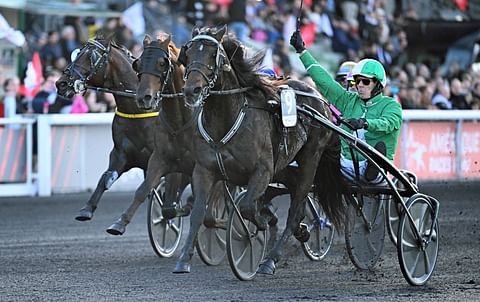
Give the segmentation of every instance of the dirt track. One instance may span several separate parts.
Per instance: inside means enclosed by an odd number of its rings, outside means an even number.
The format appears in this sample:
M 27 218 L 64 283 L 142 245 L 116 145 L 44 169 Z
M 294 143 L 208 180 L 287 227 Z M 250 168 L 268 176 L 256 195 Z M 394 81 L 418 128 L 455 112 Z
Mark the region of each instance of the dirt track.
M 337 236 L 336 243 L 325 260 L 318 262 L 308 260 L 294 240 L 288 245 L 285 259 L 278 264 L 277 271 L 274 277 L 257 276 L 253 281 L 245 282 L 237 280 L 231 271 L 227 261 L 216 267 L 210 267 L 203 264 L 198 256 L 194 256 L 192 273 L 183 275 L 172 274 L 178 250 L 173 259 L 161 259 L 155 255 L 148 240 L 146 221 L 146 206 L 141 208 L 123 236 L 109 236 L 104 230 L 115 220 L 126 207 L 133 193 L 105 193 L 92 222 L 78 222 L 73 219 L 78 210 L 88 198 L 89 194 L 57 195 L 51 198 L 0 198 L 0 301 L 191 301 L 478 301 L 480 294 L 480 182 L 459 184 L 420 184 L 421 192 L 435 196 L 441 203 L 440 218 L 440 250 L 436 271 L 425 287 L 411 287 L 404 279 L 399 268 L 396 250 L 386 237 L 384 253 L 374 273 L 356 271 L 346 255 L 342 238 Z

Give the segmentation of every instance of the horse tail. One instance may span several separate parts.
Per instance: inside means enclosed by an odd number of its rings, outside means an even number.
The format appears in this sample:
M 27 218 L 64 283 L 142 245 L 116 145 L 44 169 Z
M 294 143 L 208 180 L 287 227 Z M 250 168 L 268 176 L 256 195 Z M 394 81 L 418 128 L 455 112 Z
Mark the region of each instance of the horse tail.
M 338 230 L 343 229 L 345 218 L 346 218 L 347 206 L 342 196 L 342 192 L 344 192 L 346 187 L 346 182 L 341 173 L 340 166 L 340 139 L 338 135 L 333 134 L 327 147 L 323 153 L 316 170 L 313 189 L 314 194 L 327 216 L 332 222 Z

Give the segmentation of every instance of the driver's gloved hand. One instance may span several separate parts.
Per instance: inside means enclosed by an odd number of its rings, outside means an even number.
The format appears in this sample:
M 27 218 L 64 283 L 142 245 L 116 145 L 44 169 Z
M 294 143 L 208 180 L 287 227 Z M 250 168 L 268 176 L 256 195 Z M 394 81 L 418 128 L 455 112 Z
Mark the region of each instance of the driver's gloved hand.
M 290 43 L 295 49 L 297 53 L 299 53 L 303 52 L 306 48 L 305 49 L 305 44 L 301 35 L 300 31 L 296 30 L 292 35 L 290 39 Z
M 355 119 L 357 118 L 352 118 L 347 120 L 346 121 L 352 130 L 365 129 L 369 128 L 368 127 L 368 123 L 366 119 L 364 118 Z

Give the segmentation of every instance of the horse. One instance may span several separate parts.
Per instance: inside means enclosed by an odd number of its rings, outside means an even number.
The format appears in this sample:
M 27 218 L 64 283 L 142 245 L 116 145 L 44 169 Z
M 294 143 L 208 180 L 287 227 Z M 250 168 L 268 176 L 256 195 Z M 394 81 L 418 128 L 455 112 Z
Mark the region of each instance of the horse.
M 177 181 L 181 183 L 180 188 L 185 187 L 192 172 L 194 163 L 190 151 L 190 129 L 194 122 L 193 111 L 183 105 L 180 92 L 183 87 L 183 67 L 176 65 L 175 61 L 180 50 L 173 43 L 170 36 L 162 40 L 152 41 L 151 37 L 146 35 L 143 41 L 144 50 L 140 57 L 131 63 L 132 67 L 138 76 L 139 81 L 136 91 L 135 105 L 142 110 L 159 112 L 152 127 L 153 150 L 149 159 L 144 180 L 136 190 L 132 204 L 122 213 L 120 217 L 108 230 L 111 234 L 121 235 L 139 207 L 154 187 L 160 182 L 160 178 L 166 175 L 175 176 Z M 162 209 L 162 217 L 167 220 L 178 216 L 185 216 L 190 213 L 191 203 L 178 210 L 172 203 L 176 199 L 175 195 L 182 191 L 173 186 L 166 186 L 165 198 L 166 202 Z M 163 93 L 170 93 L 170 99 L 161 101 Z M 153 90 L 150 86 L 154 86 Z
M 281 86 L 268 81 L 258 74 L 265 52 L 259 52 L 250 58 L 246 58 L 243 45 L 233 37 L 226 35 L 226 26 L 219 28 L 193 28 L 192 39 L 183 47 L 178 59 L 185 67 L 184 101 L 187 107 L 201 109 L 197 122 L 198 130 L 193 137 L 194 151 L 196 162 L 192 177 L 194 203 L 191 215 L 191 227 L 184 246 L 176 264 L 176 272 L 189 272 L 195 237 L 205 212 L 205 200 L 215 182 L 225 180 L 248 189 L 240 205 L 241 215 L 256 225 L 259 230 L 267 229 L 269 217 L 262 217 L 262 197 L 266 193 L 268 185 L 273 182 L 283 182 L 288 187 L 291 199 L 286 228 L 257 270 L 258 273 L 273 274 L 282 253 L 282 247 L 291 235 L 302 230 L 300 223 L 304 216 L 305 198 L 312 188 L 326 213 L 338 228 L 343 224 L 346 208 L 341 195 L 343 182 L 340 172 L 340 151 L 339 136 L 300 113 L 296 125 L 288 128 L 282 126 L 277 107 L 270 104 L 278 103 Z M 308 106 L 331 120 L 331 113 L 327 104 L 307 95 L 319 96 L 318 92 L 303 82 L 292 80 L 281 81 L 302 94 L 296 94 L 297 106 Z M 299 165 L 294 170 L 288 165 L 295 161 Z
M 110 153 L 108 167 L 99 180 L 94 192 L 75 218 L 80 221 L 86 221 L 91 220 L 101 197 L 123 173 L 135 167 L 142 169 L 145 175 L 149 159 L 154 149 L 155 118 L 159 115 L 158 111 L 153 109 L 143 109 L 138 107 L 135 101 L 135 93 L 138 83 L 137 75 L 131 66 L 135 59 L 127 49 L 118 45 L 112 40 L 113 36 L 105 37 L 102 33 L 98 33 L 94 39 L 89 41 L 80 49 L 74 52 L 71 63 L 67 66 L 60 78 L 56 83 L 58 94 L 67 98 L 72 98 L 76 93 L 83 94 L 88 89 L 93 89 L 110 92 L 114 94 L 116 105 L 116 109 L 112 124 L 112 135 L 114 146 Z M 120 234 L 114 227 L 106 230 L 110 233 Z M 167 183 L 172 182 L 167 179 Z

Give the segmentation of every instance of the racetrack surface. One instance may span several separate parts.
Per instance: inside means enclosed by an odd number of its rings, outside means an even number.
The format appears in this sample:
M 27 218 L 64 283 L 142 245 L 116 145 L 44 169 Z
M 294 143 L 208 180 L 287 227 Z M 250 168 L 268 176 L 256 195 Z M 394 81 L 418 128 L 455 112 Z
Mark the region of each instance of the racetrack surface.
M 287 246 L 284 259 L 278 263 L 276 274 L 272 276 L 257 275 L 252 281 L 239 281 L 232 273 L 227 260 L 218 266 L 207 266 L 201 262 L 198 255 L 194 255 L 191 274 L 172 274 L 178 252 L 171 258 L 158 258 L 149 243 L 146 221 L 146 205 L 142 206 L 123 236 L 113 236 L 106 233 L 106 228 L 117 219 L 133 197 L 133 192 L 122 193 L 106 192 L 91 222 L 80 222 L 73 219 L 88 197 L 89 193 L 58 195 L 48 198 L 0 198 L 0 301 L 240 301 L 480 301 L 480 182 L 456 183 L 442 183 L 435 184 L 420 184 L 420 191 L 433 196 L 441 202 L 439 221 L 440 229 L 440 249 L 436 270 L 426 286 L 412 287 L 404 280 L 398 262 L 396 250 L 386 235 L 384 252 L 374 272 L 362 272 L 355 269 L 348 258 L 342 234 L 337 236 L 334 245 L 325 259 L 319 262 L 312 262 L 305 257 L 298 242 L 292 239 Z

